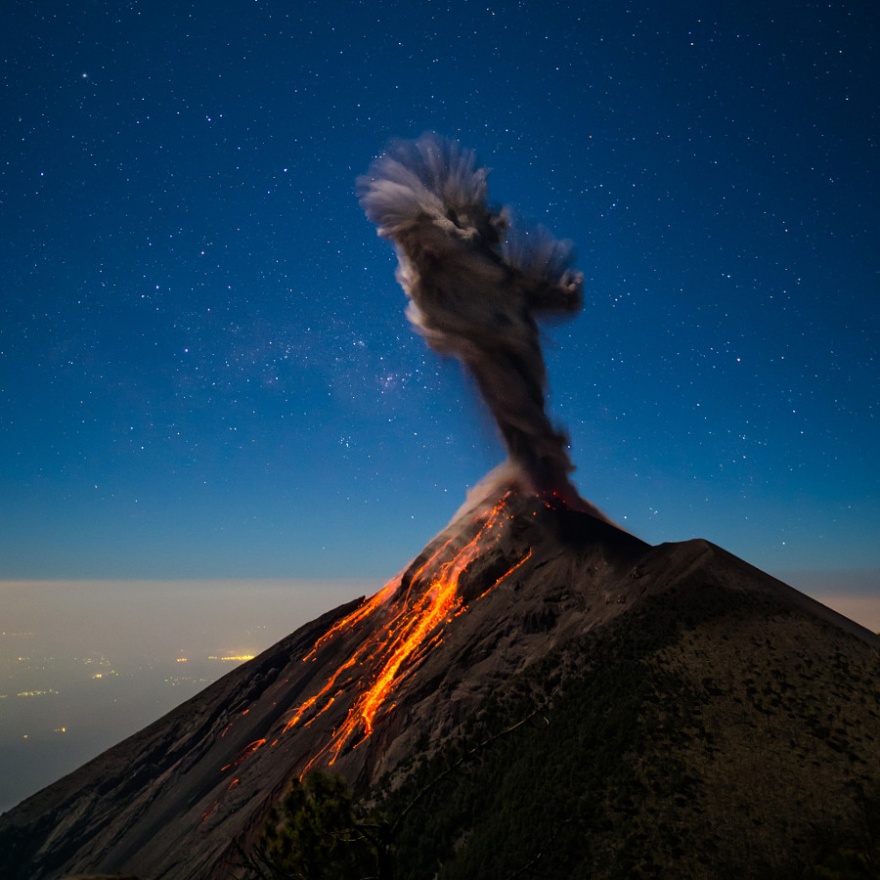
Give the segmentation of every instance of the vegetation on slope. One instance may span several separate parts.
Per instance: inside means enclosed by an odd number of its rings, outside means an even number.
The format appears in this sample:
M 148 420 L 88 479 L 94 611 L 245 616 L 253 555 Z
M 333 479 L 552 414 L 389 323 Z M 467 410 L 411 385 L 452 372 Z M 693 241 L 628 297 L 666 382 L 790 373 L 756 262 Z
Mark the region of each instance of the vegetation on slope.
M 366 846 L 350 876 L 403 880 L 506 880 L 519 877 L 590 878 L 601 880 L 667 877 L 719 880 L 726 878 L 848 878 L 878 876 L 880 825 L 880 688 L 876 657 L 868 647 L 820 622 L 782 609 L 769 600 L 692 584 L 644 603 L 598 634 L 589 634 L 528 670 L 487 703 L 456 737 L 338 812 L 331 837 Z M 275 821 L 282 838 L 297 824 L 295 813 Z M 288 874 L 313 880 L 324 874 Z

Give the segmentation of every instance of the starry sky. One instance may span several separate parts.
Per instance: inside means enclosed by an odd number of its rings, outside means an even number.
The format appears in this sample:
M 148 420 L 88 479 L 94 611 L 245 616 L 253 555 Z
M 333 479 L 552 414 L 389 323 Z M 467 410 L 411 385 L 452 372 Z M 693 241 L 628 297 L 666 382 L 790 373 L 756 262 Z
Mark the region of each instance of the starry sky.
M 651 544 L 703 536 L 768 571 L 880 572 L 880 193 L 878 187 L 880 15 L 874 2 L 771 0 L 760 4 L 622 0 L 432 0 L 64 2 L 9 0 L 0 47 L 0 578 L 386 578 L 397 572 L 450 519 L 471 486 L 504 456 L 493 427 L 458 365 L 435 357 L 407 325 L 391 247 L 379 238 L 357 204 L 353 183 L 390 139 L 435 130 L 474 148 L 491 170 L 491 195 L 575 244 L 585 280 L 585 308 L 575 320 L 545 327 L 552 417 L 568 429 L 580 492 Z

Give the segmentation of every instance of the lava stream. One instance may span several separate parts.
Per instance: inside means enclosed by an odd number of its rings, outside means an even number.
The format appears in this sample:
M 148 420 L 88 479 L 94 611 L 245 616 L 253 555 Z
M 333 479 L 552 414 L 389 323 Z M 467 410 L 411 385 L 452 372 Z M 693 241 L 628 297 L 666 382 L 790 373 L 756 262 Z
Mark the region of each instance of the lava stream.
M 506 497 L 479 518 L 476 534 L 459 548 L 454 537 L 446 541 L 413 573 L 405 595 L 397 598 L 399 609 L 388 607 L 401 586 L 401 577 L 393 580 L 374 596 L 324 634 L 304 660 L 314 660 L 317 652 L 330 640 L 343 633 L 348 633 L 374 615 L 373 632 L 330 677 L 319 690 L 296 708 L 284 729 L 288 730 L 302 723 L 307 726 L 319 718 L 354 681 L 360 689 L 342 724 L 334 731 L 325 745 L 308 763 L 306 770 L 329 753 L 331 766 L 358 732 L 360 736 L 353 748 L 372 734 L 377 715 L 388 702 L 396 686 L 431 649 L 442 641 L 442 626 L 467 608 L 458 591 L 459 579 L 464 571 L 500 537 L 506 510 Z M 487 593 L 519 567 L 532 554 L 530 552 L 499 577 L 478 598 Z M 369 675 L 365 682 L 358 680 Z

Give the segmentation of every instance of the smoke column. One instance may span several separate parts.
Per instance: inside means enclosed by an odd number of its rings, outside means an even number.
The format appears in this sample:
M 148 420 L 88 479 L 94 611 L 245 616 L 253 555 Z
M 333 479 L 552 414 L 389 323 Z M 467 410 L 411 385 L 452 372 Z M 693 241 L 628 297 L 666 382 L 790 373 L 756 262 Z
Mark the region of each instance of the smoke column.
M 499 428 L 517 475 L 528 491 L 554 496 L 571 507 L 594 510 L 578 493 L 568 477 L 573 467 L 566 450 L 567 436 L 551 424 L 545 408 L 546 371 L 535 317 L 542 314 L 575 314 L 581 309 L 583 276 L 571 268 L 571 247 L 541 230 L 519 231 L 510 228 L 508 211 L 488 205 L 487 168 L 479 167 L 473 152 L 431 133 L 415 141 L 394 142 L 357 181 L 361 205 L 381 236 L 393 241 L 399 261 L 396 277 L 410 298 L 406 315 L 434 351 L 459 359 L 472 375 Z

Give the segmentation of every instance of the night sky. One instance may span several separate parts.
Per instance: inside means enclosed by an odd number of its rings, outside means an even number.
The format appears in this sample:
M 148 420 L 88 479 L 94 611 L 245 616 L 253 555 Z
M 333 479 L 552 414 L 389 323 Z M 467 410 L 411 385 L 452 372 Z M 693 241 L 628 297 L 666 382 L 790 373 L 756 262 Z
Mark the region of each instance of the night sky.
M 474 148 L 491 169 L 491 197 L 575 243 L 585 281 L 585 308 L 575 320 L 545 327 L 551 412 L 569 430 L 581 493 L 651 544 L 703 536 L 766 570 L 880 570 L 880 252 L 878 11 L 875 2 L 515 2 L 280 2 L 10 2 L 0 38 L 0 578 L 391 577 L 450 519 L 471 486 L 504 456 L 493 426 L 457 363 L 438 359 L 408 327 L 392 249 L 365 218 L 354 194 L 355 179 L 391 139 L 434 130 Z

